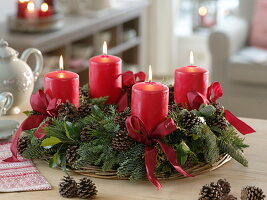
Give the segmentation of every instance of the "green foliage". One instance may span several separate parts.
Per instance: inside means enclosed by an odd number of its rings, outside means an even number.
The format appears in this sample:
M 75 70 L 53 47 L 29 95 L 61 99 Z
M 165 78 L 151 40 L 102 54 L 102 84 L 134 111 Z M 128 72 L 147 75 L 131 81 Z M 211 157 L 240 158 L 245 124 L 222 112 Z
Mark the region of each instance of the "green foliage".
M 66 158 L 66 151 L 70 146 L 74 145 L 79 147 L 77 151 L 78 156 L 75 162 L 71 164 L 71 167 L 77 169 L 91 165 L 100 166 L 104 172 L 113 169 L 117 170 L 118 177 L 128 178 L 132 181 L 142 180 L 146 175 L 146 170 L 144 160 L 144 152 L 145 146 L 142 144 L 134 143 L 131 149 L 126 152 L 118 152 L 112 148 L 112 141 L 116 134 L 120 130 L 120 126 L 114 122 L 118 114 L 115 106 L 105 104 L 107 98 L 101 98 L 89 99 L 87 96 L 81 95 L 81 104 L 85 104 L 90 108 L 91 114 L 75 122 L 69 122 L 55 118 L 51 119 L 51 123 L 45 128 L 46 136 L 41 141 L 33 136 L 35 129 L 29 130 L 24 133 L 30 140 L 28 147 L 24 153 L 24 157 L 33 159 L 40 158 L 49 159 L 49 167 L 61 167 L 65 172 L 67 166 L 70 166 Z M 178 128 L 176 131 L 161 139 L 161 141 L 173 148 L 176 152 L 179 163 L 186 166 L 189 161 L 194 163 L 205 162 L 212 164 L 218 160 L 220 154 L 226 153 L 246 167 L 248 163 L 242 153 L 243 149 L 248 147 L 233 127 L 229 126 L 223 130 L 218 127 L 209 127 L 208 122 L 213 119 L 216 110 L 215 106 L 203 104 L 199 110 L 194 110 L 190 111 L 200 118 L 201 123 L 194 126 L 189 130 L 185 129 L 183 123 L 183 114 L 188 111 L 179 107 L 172 107 L 168 117 L 172 117 Z M 155 148 L 158 150 L 155 174 L 166 177 L 176 172 L 166 158 L 159 145 L 155 144 Z M 89 125 L 90 129 L 88 132 L 90 140 L 86 142 L 80 142 L 80 134 L 84 127 Z M 122 115 L 125 116 L 130 113 L 130 109 L 126 109 Z
M 184 141 L 182 141 L 178 146 L 176 149 L 178 160 L 181 165 L 184 165 L 188 157 L 188 155 L 190 151 L 190 149 Z
M 30 116 L 31 112 L 32 111 L 25 111 L 23 112 L 26 116 Z
M 135 181 L 142 180 L 146 175 L 146 171 L 144 161 L 144 157 L 143 159 L 144 153 L 144 145 L 140 144 L 138 144 L 134 146 L 127 152 L 121 157 L 123 157 L 122 161 L 123 160 L 120 164 L 118 170 L 117 168 L 117 173 L 118 177 L 124 178 L 128 176 L 131 181 Z
M 90 165 L 102 166 L 103 171 L 109 170 L 114 168 L 120 161 L 119 156 L 119 152 L 113 150 L 111 146 L 105 145 L 100 145 L 102 144 L 95 145 L 94 142 L 90 143 L 83 143 L 78 150 L 79 158 L 73 165 L 72 167 L 76 168 L 77 169 Z
M 211 164 L 215 163 L 218 160 L 219 156 L 219 149 L 217 145 L 217 138 L 215 134 L 210 130 L 208 126 L 202 125 L 203 127 L 202 132 L 204 140 L 205 146 L 206 147 L 204 153 L 204 155 L 205 161 Z
M 61 140 L 55 137 L 51 136 L 51 137 L 44 139 L 41 144 L 42 147 L 53 146 L 62 142 Z
M 244 150 L 242 149 L 246 148 L 250 146 L 244 143 L 244 138 L 241 138 L 238 134 L 233 127 L 230 126 L 228 127 L 224 130 L 220 130 L 221 138 L 223 140 L 227 142 L 228 143 L 232 144 L 236 148 L 240 150 Z
M 237 147 L 232 144 L 227 142 L 227 140 L 224 140 L 222 137 L 218 142 L 218 143 L 220 147 L 223 152 L 228 154 L 233 158 L 244 166 L 246 167 L 248 166 L 248 162 L 242 153 Z
M 202 116 L 207 117 L 213 116 L 216 110 L 214 106 L 210 105 L 202 104 L 199 109 L 199 112 Z
M 50 125 L 45 128 L 47 138 L 48 137 L 53 137 L 57 138 L 63 142 L 67 142 L 74 143 L 75 141 L 78 142 L 81 129 L 81 127 L 77 124 L 54 118 L 52 121 L 51 125 Z

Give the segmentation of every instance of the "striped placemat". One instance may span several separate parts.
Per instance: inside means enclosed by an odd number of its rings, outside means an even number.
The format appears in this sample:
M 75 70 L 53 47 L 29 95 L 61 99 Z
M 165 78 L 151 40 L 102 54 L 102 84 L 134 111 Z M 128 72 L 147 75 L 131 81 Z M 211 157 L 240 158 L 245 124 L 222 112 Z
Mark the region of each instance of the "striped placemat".
M 11 156 L 10 145 L 12 143 L 7 143 L 3 144 L 0 144 L 0 192 L 8 192 L 23 191 L 44 190 L 48 190 L 52 189 L 51 185 L 49 184 L 45 178 L 38 170 L 32 162 L 31 160 L 24 159 L 21 157 L 18 158 L 22 161 L 20 162 L 4 162 L 3 160 Z

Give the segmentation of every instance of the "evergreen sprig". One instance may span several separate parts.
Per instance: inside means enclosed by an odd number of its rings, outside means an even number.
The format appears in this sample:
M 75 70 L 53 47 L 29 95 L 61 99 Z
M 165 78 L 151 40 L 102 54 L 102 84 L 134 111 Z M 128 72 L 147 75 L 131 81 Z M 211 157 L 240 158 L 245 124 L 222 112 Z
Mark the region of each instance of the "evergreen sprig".
M 36 129 L 25 131 L 24 135 L 28 137 L 30 142 L 23 154 L 26 158 L 34 159 L 39 158 L 46 159 L 50 158 L 49 167 L 60 167 L 65 171 L 67 166 L 78 169 L 92 165 L 101 167 L 103 171 L 113 170 L 117 170 L 117 176 L 123 178 L 128 178 L 132 181 L 143 180 L 146 176 L 146 171 L 144 159 L 145 145 L 134 142 L 131 148 L 125 152 L 119 152 L 112 148 L 112 141 L 116 135 L 116 133 L 126 127 L 119 127 L 124 123 L 117 124 L 115 119 L 122 119 L 130 114 L 130 108 L 126 109 L 123 113 L 117 113 L 116 106 L 105 104 L 107 97 L 90 99 L 85 93 L 81 95 L 80 103 L 90 108 L 91 113 L 87 116 L 83 117 L 72 123 L 65 120 L 60 120 L 56 118 L 48 119 L 52 122 L 45 128 L 45 137 L 40 140 L 33 136 Z M 160 140 L 175 150 L 177 155 L 177 159 L 182 166 L 187 166 L 188 162 L 192 162 L 196 164 L 200 162 L 215 163 L 219 158 L 220 154 L 224 153 L 228 154 L 234 159 L 246 167 L 248 163 L 242 152 L 248 145 L 244 143 L 244 139 L 240 137 L 236 130 L 229 124 L 223 130 L 219 127 L 209 125 L 215 117 L 224 117 L 224 111 L 219 116 L 215 106 L 203 104 L 198 110 L 192 110 L 182 109 L 181 106 L 171 105 L 168 117 L 172 118 L 177 125 L 178 129 Z M 156 146 L 158 153 L 155 174 L 167 177 L 176 172 L 166 158 L 159 146 Z M 67 163 L 66 154 L 66 150 L 73 146 L 77 146 L 77 159 L 72 163 Z M 184 117 L 185 113 L 189 113 L 198 121 L 190 129 L 186 129 Z M 84 129 L 87 130 L 88 140 L 81 142 L 81 133 Z M 83 88 L 84 92 L 89 88 Z
M 117 168 L 117 173 L 118 177 L 124 178 L 130 177 L 128 178 L 132 181 L 136 181 L 141 180 L 145 177 L 146 173 L 144 161 L 144 145 L 142 144 L 136 144 L 127 152 L 123 155 L 123 160 L 120 164 L 118 170 Z
M 237 147 L 230 143 L 225 140 L 225 138 L 220 138 L 222 139 L 219 139 L 218 143 L 220 147 L 223 152 L 228 154 L 229 155 L 244 166 L 246 167 L 248 166 L 248 162 L 246 158 L 245 158 L 243 154 Z

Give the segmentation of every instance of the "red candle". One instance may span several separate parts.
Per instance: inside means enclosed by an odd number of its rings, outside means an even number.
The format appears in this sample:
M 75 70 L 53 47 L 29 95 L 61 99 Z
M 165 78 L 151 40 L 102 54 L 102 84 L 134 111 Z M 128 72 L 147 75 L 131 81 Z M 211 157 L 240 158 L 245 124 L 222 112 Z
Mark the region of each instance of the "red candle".
M 107 50 L 106 43 L 104 43 L 103 48 L 103 55 L 101 55 L 93 57 L 89 60 L 89 80 L 90 96 L 93 98 L 105 97 L 107 96 L 109 97 L 107 101 L 108 104 L 116 104 L 120 95 L 121 95 L 122 85 L 121 70 L 122 72 L 122 62 L 120 58 L 115 56 L 107 55 Z
M 200 25 L 205 27 L 206 25 L 206 20 L 207 14 L 208 12 L 206 7 L 202 6 L 203 7 L 200 7 L 198 11 L 199 13 L 199 17 Z
M 143 82 L 135 84 L 132 88 L 132 93 L 131 112 L 132 116 L 136 116 L 142 120 L 145 126 L 147 131 L 150 133 L 159 123 L 164 121 L 166 118 L 168 114 L 169 88 L 165 85 L 159 83 L 153 82 Z
M 63 70 L 63 60 L 61 55 L 60 62 L 60 66 L 61 70 L 47 73 L 44 78 L 44 91 L 52 98 L 59 98 L 64 102 L 68 101 L 73 104 L 78 108 L 79 106 L 79 75 L 73 72 Z
M 30 0 L 19 0 L 17 3 L 17 17 L 20 18 L 25 18 L 26 16 L 26 12 L 29 1 Z
M 189 104 L 188 105 L 187 93 L 193 91 L 199 92 L 205 96 L 207 91 L 208 85 L 208 70 L 204 68 L 197 66 L 193 66 L 193 54 L 194 53 L 190 52 L 190 61 L 191 65 L 183 67 L 176 69 L 175 74 L 174 95 L 175 101 L 177 104 L 181 104 L 180 103 L 184 106 L 188 106 Z
M 40 18 L 45 17 L 51 16 L 53 13 L 53 9 L 46 3 L 42 3 L 41 6 L 40 11 L 39 9 L 38 14 Z
M 33 1 L 29 1 L 27 5 L 27 7 L 25 15 L 26 17 L 29 22 L 34 22 L 38 16 L 36 15 L 38 14 L 36 9 L 35 8 L 35 3 Z

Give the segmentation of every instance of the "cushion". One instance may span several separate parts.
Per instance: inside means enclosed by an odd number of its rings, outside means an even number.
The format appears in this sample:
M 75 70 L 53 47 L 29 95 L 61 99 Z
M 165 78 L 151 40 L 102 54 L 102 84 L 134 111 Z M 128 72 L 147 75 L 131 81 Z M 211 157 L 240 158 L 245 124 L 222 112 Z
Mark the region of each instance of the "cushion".
M 256 0 L 255 3 L 254 11 L 252 21 L 251 28 L 250 41 L 249 41 L 251 46 L 254 46 L 262 48 L 267 49 L 267 20 L 266 22 L 267 16 L 267 0 Z
M 265 50 L 261 50 L 254 48 L 249 48 L 249 47 L 242 50 L 230 58 L 230 61 L 227 67 L 228 67 L 227 74 L 230 80 L 249 84 L 265 85 L 266 87 L 267 83 L 267 51 Z

